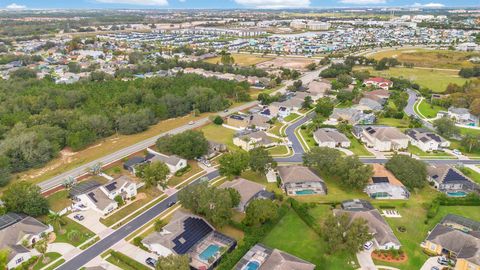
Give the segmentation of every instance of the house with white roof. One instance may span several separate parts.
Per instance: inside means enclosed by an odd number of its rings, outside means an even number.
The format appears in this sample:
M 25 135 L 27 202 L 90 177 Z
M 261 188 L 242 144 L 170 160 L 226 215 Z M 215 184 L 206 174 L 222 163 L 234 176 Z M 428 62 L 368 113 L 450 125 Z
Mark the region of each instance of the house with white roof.
M 350 140 L 342 133 L 341 134 L 338 130 L 331 128 L 320 128 L 313 133 L 313 137 L 318 146 L 322 147 L 337 148 L 335 147 L 349 148 L 351 144 Z
M 409 138 L 411 144 L 419 148 L 425 152 L 429 152 L 438 150 L 442 148 L 448 148 L 451 143 L 435 133 L 423 128 L 415 128 L 407 130 L 406 134 Z
M 454 119 L 457 124 L 473 126 L 478 126 L 479 124 L 479 120 L 478 116 L 473 115 L 470 113 L 468 109 L 464 108 L 450 107 L 448 110 L 447 114 L 450 118 Z
M 245 212 L 247 207 L 250 202 L 256 199 L 273 199 L 274 195 L 273 193 L 266 191 L 265 186 L 261 184 L 242 178 L 238 178 L 231 181 L 226 181 L 218 187 L 224 189 L 231 188 L 239 192 L 240 196 L 240 202 L 236 209 L 241 212 Z
M 354 126 L 354 134 L 358 137 L 365 143 L 367 147 L 375 149 L 377 151 L 395 151 L 404 149 L 408 148 L 409 141 L 409 137 L 408 137 L 395 127 L 381 126 Z

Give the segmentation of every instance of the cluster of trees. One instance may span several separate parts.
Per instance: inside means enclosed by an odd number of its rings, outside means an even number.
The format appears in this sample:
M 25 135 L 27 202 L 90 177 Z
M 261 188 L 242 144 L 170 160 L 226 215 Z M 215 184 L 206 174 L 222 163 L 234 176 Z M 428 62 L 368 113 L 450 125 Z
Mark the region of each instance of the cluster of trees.
M 159 256 L 155 268 L 157 270 L 189 270 L 190 268 L 190 259 L 188 255 L 181 255 L 171 254 L 167 256 Z
M 403 111 L 406 106 L 408 103 L 408 93 L 404 91 L 392 90 L 389 99 L 395 106 L 388 106 L 390 105 L 385 106 L 383 113 L 383 116 L 388 118 L 392 118 L 401 119 L 405 116 Z
M 240 199 L 240 194 L 234 189 L 229 188 L 227 189 L 221 189 L 208 185 L 208 181 L 203 182 L 198 184 L 190 185 L 180 191 L 178 197 L 182 204 L 182 206 L 196 214 L 202 215 L 209 221 L 215 225 L 221 227 L 228 224 L 232 216 L 232 208 L 238 206 Z
M 277 217 L 278 211 L 278 207 L 276 203 L 271 200 L 267 199 L 255 199 L 249 203 L 246 209 L 246 215 L 243 221 L 242 221 L 245 225 L 250 226 L 259 226 L 263 224 L 268 221 L 273 220 Z
M 363 190 L 373 174 L 373 169 L 371 165 L 366 165 L 360 161 L 357 156 L 344 156 L 339 150 L 326 147 L 316 147 L 304 155 L 303 160 L 305 165 L 333 177 L 337 177 L 341 186 L 348 190 Z
M 383 58 L 377 62 L 374 66 L 374 69 L 377 70 L 386 70 L 390 68 L 390 67 L 394 67 L 401 64 L 400 63 L 396 58 Z
M 144 181 L 147 187 L 155 186 L 159 186 L 163 188 L 167 188 L 167 178 L 170 173 L 168 166 L 165 163 L 158 161 L 150 163 L 145 163 L 140 165 L 137 171 L 137 175 Z
M 350 74 L 352 71 L 352 65 L 344 64 L 339 64 L 341 63 L 337 64 L 333 64 L 329 67 L 321 72 L 320 75 L 321 77 L 326 78 L 335 78 L 340 75 L 343 74 Z
M 201 131 L 190 130 L 174 135 L 169 135 L 161 137 L 157 140 L 156 145 L 158 150 L 163 153 L 173 154 L 177 155 L 186 159 L 193 159 L 207 154 L 209 145 L 207 140 L 204 135 Z
M 70 147 L 76 151 L 88 146 L 98 140 L 116 133 L 123 134 L 131 134 L 143 131 L 160 120 L 185 115 L 193 111 L 198 113 L 223 110 L 230 105 L 230 99 L 236 99 L 244 93 L 248 96 L 248 84 L 209 78 L 190 74 L 169 78 L 155 78 L 125 82 L 119 81 L 95 82 L 86 82 L 69 85 L 57 85 L 47 80 L 9 80 L 0 82 L 0 167 L 0 172 L 18 172 L 34 167 L 40 167 L 53 158 L 65 147 Z M 0 183 L 5 182 L 3 177 Z
M 257 147 L 247 152 L 242 151 L 232 152 L 222 155 L 219 160 L 219 171 L 221 175 L 229 177 L 239 176 L 243 172 L 249 168 L 254 172 L 258 172 L 262 174 L 266 174 L 269 169 L 277 166 L 269 152 L 265 149 L 261 147 Z
M 463 108 L 468 108 L 472 114 L 476 115 L 480 115 L 480 78 L 476 78 L 466 82 L 465 84 L 461 86 L 456 84 L 449 84 L 446 89 L 445 94 L 449 94 L 439 99 L 433 99 L 432 104 L 438 105 L 447 108 L 451 106 Z
M 459 75 L 464 78 L 479 77 L 480 77 L 480 66 L 476 66 L 472 68 L 463 68 L 459 71 Z
M 427 183 L 427 170 L 426 165 L 423 161 L 417 160 L 408 156 L 396 154 L 384 165 L 390 171 L 410 190 L 418 189 L 424 187 Z
M 454 120 L 447 117 L 443 117 L 434 121 L 433 124 L 439 134 L 447 138 L 455 138 L 461 135 L 460 128 L 456 126 Z M 476 151 L 480 151 L 480 136 L 472 134 L 467 134 L 462 137 L 460 143 L 464 147 L 465 151 L 471 153 Z
M 369 232 L 367 222 L 363 219 L 356 219 L 351 222 L 349 217 L 345 214 L 340 215 L 329 215 L 322 225 L 322 236 L 326 242 L 329 253 L 346 252 L 354 254 L 363 249 L 364 243 L 372 239 L 372 236 Z
M 47 200 L 42 196 L 40 188 L 36 185 L 25 181 L 19 181 L 9 186 L 3 193 L 1 198 L 4 203 L 5 210 L 8 212 L 23 213 L 35 217 L 48 214 L 49 212 L 49 205 Z

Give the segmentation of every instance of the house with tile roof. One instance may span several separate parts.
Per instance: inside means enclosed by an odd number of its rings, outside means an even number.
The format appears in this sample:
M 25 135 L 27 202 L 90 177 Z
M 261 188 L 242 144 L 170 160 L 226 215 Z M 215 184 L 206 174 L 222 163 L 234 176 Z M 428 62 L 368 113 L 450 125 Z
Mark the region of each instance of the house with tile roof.
M 335 147 L 349 148 L 351 144 L 350 140 L 342 133 L 335 129 L 329 128 L 321 128 L 317 130 L 313 133 L 313 137 L 318 146 L 322 147 L 337 148 Z
M 366 86 L 371 86 L 385 90 L 389 90 L 389 88 L 393 86 L 393 82 L 387 79 L 380 77 L 370 77 L 372 78 L 365 79 L 362 83 Z
M 270 192 L 266 191 L 266 189 L 264 185 L 246 179 L 238 178 L 233 180 L 222 183 L 219 187 L 224 189 L 231 188 L 239 192 L 240 196 L 240 202 L 236 209 L 241 212 L 245 212 L 247 207 L 250 202 L 256 199 L 274 199 L 274 194 Z
M 275 145 L 278 143 L 272 137 L 268 136 L 266 132 L 262 131 L 254 131 L 252 132 L 242 132 L 235 135 L 233 139 L 233 144 L 241 148 L 246 151 L 250 151 L 252 149 L 259 147 L 270 147 Z
M 262 244 L 256 244 L 243 256 L 233 269 L 236 270 L 244 270 L 248 269 L 269 270 L 314 270 L 316 266 L 313 264 L 283 251 L 277 249 L 273 249 L 269 248 Z
M 327 194 L 327 188 L 325 182 L 308 167 L 295 165 L 289 166 L 281 166 L 277 167 L 278 175 L 282 184 L 282 187 L 288 195 L 296 196 L 301 195 L 306 195 L 319 194 L 323 195 Z

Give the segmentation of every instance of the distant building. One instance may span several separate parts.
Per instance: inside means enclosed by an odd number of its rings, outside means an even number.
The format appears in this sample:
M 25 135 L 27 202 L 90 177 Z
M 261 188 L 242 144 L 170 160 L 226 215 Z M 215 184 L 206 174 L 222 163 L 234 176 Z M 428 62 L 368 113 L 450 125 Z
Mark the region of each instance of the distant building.
M 328 30 L 330 27 L 330 23 L 326 22 L 314 21 L 309 21 L 306 26 L 307 28 L 308 29 L 314 31 Z
M 332 113 L 329 118 L 329 122 L 336 124 L 341 121 L 346 121 L 350 124 L 352 125 L 361 124 L 372 124 L 375 122 L 376 118 L 374 114 L 373 113 L 367 114 L 360 110 L 353 108 L 334 108 L 333 112 Z
M 462 108 L 450 107 L 447 113 L 450 118 L 454 119 L 457 124 L 472 126 L 478 126 L 479 124 L 479 118 L 476 116 L 471 114 L 468 109 L 464 108 Z
M 234 145 L 238 146 L 244 150 L 246 151 L 250 151 L 252 149 L 259 147 L 270 147 L 276 145 L 277 143 L 263 131 L 253 131 L 255 132 L 240 133 L 236 135 L 233 139 L 233 141 Z
M 468 42 L 470 43 L 463 43 L 459 44 L 456 46 L 456 50 L 461 51 L 480 51 L 480 45 L 477 44 L 472 42 Z
M 256 244 L 243 256 L 233 269 L 234 270 L 248 270 L 255 269 L 264 270 L 262 269 L 269 270 L 313 270 L 317 267 L 315 265 L 292 255 L 280 250 L 276 249 L 271 249 L 261 244 Z
M 386 90 L 390 90 L 388 89 L 393 86 L 393 82 L 384 78 L 378 77 L 372 77 L 364 80 L 363 83 L 365 86 L 372 86 Z

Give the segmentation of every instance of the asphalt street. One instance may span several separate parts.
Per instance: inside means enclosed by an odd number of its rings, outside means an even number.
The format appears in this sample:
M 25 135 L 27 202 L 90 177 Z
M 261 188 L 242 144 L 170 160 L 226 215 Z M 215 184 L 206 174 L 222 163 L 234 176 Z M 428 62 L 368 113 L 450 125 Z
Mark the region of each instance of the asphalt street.
M 155 205 L 112 233 L 76 256 L 72 259 L 64 263 L 56 269 L 61 270 L 70 270 L 82 268 L 84 265 L 110 248 L 115 244 L 129 235 L 150 221 L 169 208 L 168 205 L 172 202 L 177 202 L 177 192 Z M 211 180 L 219 176 L 218 170 L 211 172 L 204 176 L 200 177 L 189 184 L 190 185 L 197 183 L 206 176 L 210 180 Z

